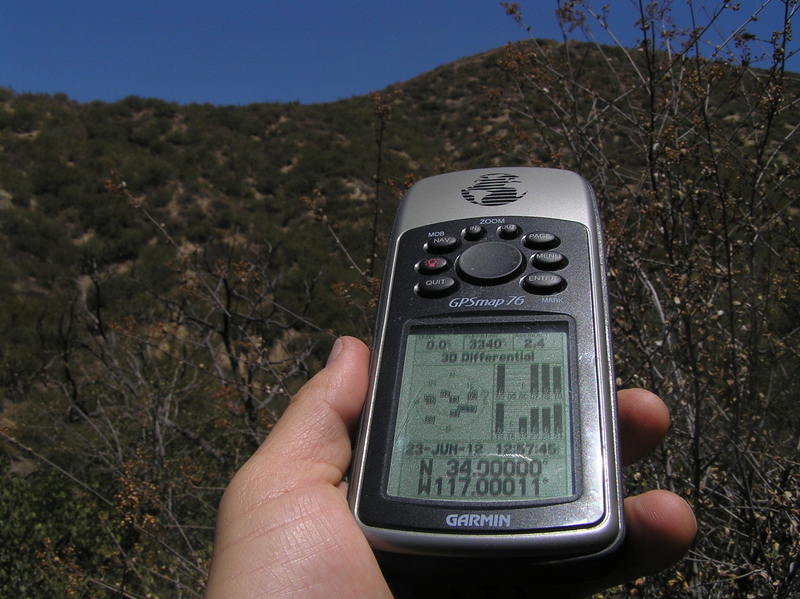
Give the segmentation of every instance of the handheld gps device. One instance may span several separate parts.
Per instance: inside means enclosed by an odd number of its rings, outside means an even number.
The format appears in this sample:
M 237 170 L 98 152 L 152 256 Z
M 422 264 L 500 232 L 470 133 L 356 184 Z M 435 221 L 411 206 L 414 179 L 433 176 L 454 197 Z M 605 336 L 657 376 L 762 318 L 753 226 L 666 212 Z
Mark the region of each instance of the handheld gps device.
M 533 168 L 499 168 L 455 172 L 421 180 L 406 193 L 399 207 L 389 245 L 373 344 L 370 385 L 350 474 L 349 501 L 354 514 L 382 565 L 413 564 L 437 569 L 442 562 L 468 573 L 481 569 L 571 565 L 573 576 L 581 576 L 573 565 L 601 561 L 615 553 L 624 535 L 616 427 L 616 405 L 602 235 L 594 193 L 583 177 L 569 171 Z M 415 570 L 400 567 L 398 574 L 413 578 Z

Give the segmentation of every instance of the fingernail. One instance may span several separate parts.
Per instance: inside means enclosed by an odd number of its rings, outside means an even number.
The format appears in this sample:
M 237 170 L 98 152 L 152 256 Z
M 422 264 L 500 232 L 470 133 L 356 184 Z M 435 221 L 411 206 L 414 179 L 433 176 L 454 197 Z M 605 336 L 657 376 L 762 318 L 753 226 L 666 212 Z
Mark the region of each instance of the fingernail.
M 334 343 L 329 354 L 326 364 L 326 367 L 331 365 L 336 359 L 340 353 L 343 346 L 341 338 L 338 338 Z

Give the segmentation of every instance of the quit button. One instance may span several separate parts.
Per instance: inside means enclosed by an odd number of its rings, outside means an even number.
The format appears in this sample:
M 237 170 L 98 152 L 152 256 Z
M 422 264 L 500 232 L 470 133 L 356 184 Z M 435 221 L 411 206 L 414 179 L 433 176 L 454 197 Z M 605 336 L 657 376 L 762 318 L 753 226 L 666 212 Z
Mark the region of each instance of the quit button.
M 457 287 L 457 283 L 452 277 L 434 277 L 421 280 L 415 287 L 415 291 L 420 297 L 429 298 L 437 298 L 445 296 L 452 292 Z

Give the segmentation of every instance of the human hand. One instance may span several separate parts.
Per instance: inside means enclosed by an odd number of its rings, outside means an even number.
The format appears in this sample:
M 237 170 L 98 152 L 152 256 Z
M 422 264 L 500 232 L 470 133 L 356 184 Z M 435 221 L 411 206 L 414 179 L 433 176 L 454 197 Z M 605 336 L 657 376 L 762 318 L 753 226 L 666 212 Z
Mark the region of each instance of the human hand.
M 392 596 L 370 548 L 348 507 L 344 479 L 351 457 L 351 442 L 366 395 L 369 353 L 364 343 L 347 336 L 336 341 L 326 366 L 299 391 L 268 438 L 232 479 L 220 503 L 216 538 L 205 599 L 252 599 L 258 597 L 318 597 L 326 599 Z M 681 558 L 689 548 L 697 528 L 691 508 L 679 497 L 666 491 L 652 491 L 624 500 L 627 532 L 620 560 L 614 570 L 600 580 L 584 583 L 569 582 L 546 590 L 539 588 L 528 596 L 580 597 L 664 569 Z M 658 397 L 639 388 L 618 392 L 622 460 L 627 465 L 643 457 L 661 441 L 670 423 L 667 409 Z

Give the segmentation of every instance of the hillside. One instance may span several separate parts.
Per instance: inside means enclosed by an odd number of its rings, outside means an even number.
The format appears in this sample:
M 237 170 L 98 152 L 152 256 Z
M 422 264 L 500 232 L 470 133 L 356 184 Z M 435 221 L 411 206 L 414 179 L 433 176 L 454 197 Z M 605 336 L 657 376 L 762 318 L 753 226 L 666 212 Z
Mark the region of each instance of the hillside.
M 312 219 L 300 198 L 319 192 L 326 196 L 326 214 L 362 267 L 369 254 L 377 156 L 376 133 L 378 120 L 367 97 L 314 106 L 264 104 L 240 107 L 184 106 L 132 97 L 113 104 L 77 104 L 62 96 L 17 95 L 5 90 L 0 98 L 0 207 L 3 211 L 2 242 L 5 255 L 4 297 L 25 297 L 29 307 L 66 279 L 90 275 L 110 277 L 139 263 L 145 271 L 172 251 L 157 242 L 160 232 L 138 214 L 135 205 L 141 205 L 177 243 L 206 247 L 216 241 L 274 246 L 274 264 L 298 265 L 304 273 L 329 269 L 326 282 L 346 280 L 344 259 L 339 269 L 327 258 L 337 250 L 333 239 Z M 383 147 L 382 178 L 402 183 L 407 174 L 419 178 L 433 173 L 437 159 L 457 167 L 486 163 L 486 152 L 478 149 L 478 121 L 490 117 L 482 89 L 497 57 L 492 55 L 465 60 L 400 86 Z M 398 193 L 389 189 L 382 198 L 380 230 L 387 231 Z M 110 191 L 108 182 L 125 184 L 125 197 Z M 311 235 L 322 239 L 310 249 L 305 239 Z
M 695 557 L 716 547 L 719 565 L 700 567 L 687 560 L 674 571 L 639 584 L 643 593 L 713 583 L 723 596 L 743 596 L 758 584 L 756 571 L 791 594 L 797 579 L 795 534 L 798 430 L 798 325 L 798 81 L 790 74 L 685 59 L 686 63 L 591 46 L 526 43 L 466 58 L 370 96 L 317 105 L 259 104 L 238 107 L 182 106 L 134 96 L 115 103 L 79 104 L 62 95 L 28 95 L 0 89 L 0 419 L 5 457 L 0 470 L 0 596 L 22 588 L 32 597 L 58 596 L 72 589 L 99 596 L 93 579 L 135 596 L 181 588 L 187 597 L 201 593 L 216 505 L 227 479 L 269 432 L 293 392 L 320 367 L 334 337 L 346 334 L 369 338 L 382 250 L 398 199 L 409 183 L 438 172 L 486 166 L 541 165 L 577 169 L 595 185 L 606 222 L 620 385 L 641 384 L 661 394 L 674 412 L 671 440 L 630 475 L 630 491 L 661 487 L 677 491 L 695 505 L 705 540 Z M 759 547 L 745 543 L 755 529 Z M 723 529 L 740 544 L 718 538 Z

